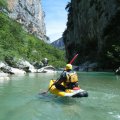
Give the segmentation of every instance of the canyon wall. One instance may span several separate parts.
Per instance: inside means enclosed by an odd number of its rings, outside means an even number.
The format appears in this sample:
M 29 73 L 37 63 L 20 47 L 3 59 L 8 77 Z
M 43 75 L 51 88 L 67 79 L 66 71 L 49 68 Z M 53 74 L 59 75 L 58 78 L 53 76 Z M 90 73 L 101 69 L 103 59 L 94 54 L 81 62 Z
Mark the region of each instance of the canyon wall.
M 46 33 L 46 29 L 45 25 L 44 20 L 45 15 L 42 9 L 41 0 L 7 0 L 8 8 L 9 12 L 9 16 L 13 19 L 16 20 L 24 26 L 29 33 L 33 34 L 38 37 L 38 38 L 46 41 L 47 40 Z
M 67 29 L 64 31 L 63 36 L 66 52 L 66 56 L 69 62 L 74 55 L 74 54 L 79 53 L 79 59 L 77 59 L 81 61 L 77 61 L 76 64 L 84 63 L 84 62 L 88 61 L 92 62 L 96 62 L 100 64 L 105 63 L 101 66 L 107 67 L 111 64 L 110 63 L 106 56 L 107 52 L 111 49 L 112 49 L 112 45 L 120 45 L 120 1 L 118 0 L 71 0 L 71 1 L 66 7 L 67 12 L 68 10 L 68 16 Z

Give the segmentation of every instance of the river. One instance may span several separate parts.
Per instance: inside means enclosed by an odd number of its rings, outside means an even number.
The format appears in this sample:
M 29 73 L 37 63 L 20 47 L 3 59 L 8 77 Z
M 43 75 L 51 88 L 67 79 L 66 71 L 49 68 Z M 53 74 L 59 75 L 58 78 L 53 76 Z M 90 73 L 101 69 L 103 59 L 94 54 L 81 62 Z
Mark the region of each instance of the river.
M 53 78 L 57 78 L 59 75 L 59 73 L 55 74 L 38 73 L 36 74 L 31 73 L 23 76 L 15 76 L 15 75 L 10 77 L 10 80 L 4 81 L 0 81 L 0 120 L 120 120 L 120 76 L 116 76 L 112 73 L 102 72 L 80 72 L 79 74 L 78 72 L 79 78 L 79 83 L 81 88 L 88 91 L 89 95 L 88 97 L 80 98 L 67 98 L 57 97 L 49 93 L 44 95 L 39 95 L 39 92 L 40 93 L 47 90 L 49 82 L 49 80 Z

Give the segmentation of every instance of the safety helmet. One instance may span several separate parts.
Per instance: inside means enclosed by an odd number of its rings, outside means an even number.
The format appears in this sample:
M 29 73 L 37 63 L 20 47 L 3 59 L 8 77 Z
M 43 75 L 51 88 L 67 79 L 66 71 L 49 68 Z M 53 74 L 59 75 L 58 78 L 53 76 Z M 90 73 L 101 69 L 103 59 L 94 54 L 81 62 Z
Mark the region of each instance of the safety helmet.
M 66 66 L 66 70 L 71 70 L 72 69 L 72 65 L 71 64 L 67 64 Z

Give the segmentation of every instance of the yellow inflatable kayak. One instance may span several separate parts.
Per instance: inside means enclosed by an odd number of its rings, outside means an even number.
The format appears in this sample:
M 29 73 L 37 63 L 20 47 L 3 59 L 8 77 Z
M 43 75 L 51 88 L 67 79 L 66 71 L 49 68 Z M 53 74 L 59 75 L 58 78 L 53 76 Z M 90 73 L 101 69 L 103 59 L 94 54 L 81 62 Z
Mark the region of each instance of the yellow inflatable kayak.
M 55 85 L 52 84 L 57 80 L 50 80 L 50 82 L 49 86 L 50 90 L 49 89 L 50 93 L 54 94 L 58 96 L 65 97 L 63 96 L 74 97 L 88 97 L 88 95 L 87 91 L 84 90 L 77 87 L 78 88 L 72 89 L 66 89 L 66 91 L 61 91 L 56 88 Z

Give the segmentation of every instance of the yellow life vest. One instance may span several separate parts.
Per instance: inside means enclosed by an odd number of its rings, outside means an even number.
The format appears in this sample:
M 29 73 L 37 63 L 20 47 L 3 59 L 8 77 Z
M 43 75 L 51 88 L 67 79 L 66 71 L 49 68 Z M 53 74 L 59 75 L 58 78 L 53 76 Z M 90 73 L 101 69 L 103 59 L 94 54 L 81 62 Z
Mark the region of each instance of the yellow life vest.
M 67 78 L 66 83 L 73 83 L 78 82 L 78 77 L 76 73 L 69 73 L 68 75 L 67 73 Z

